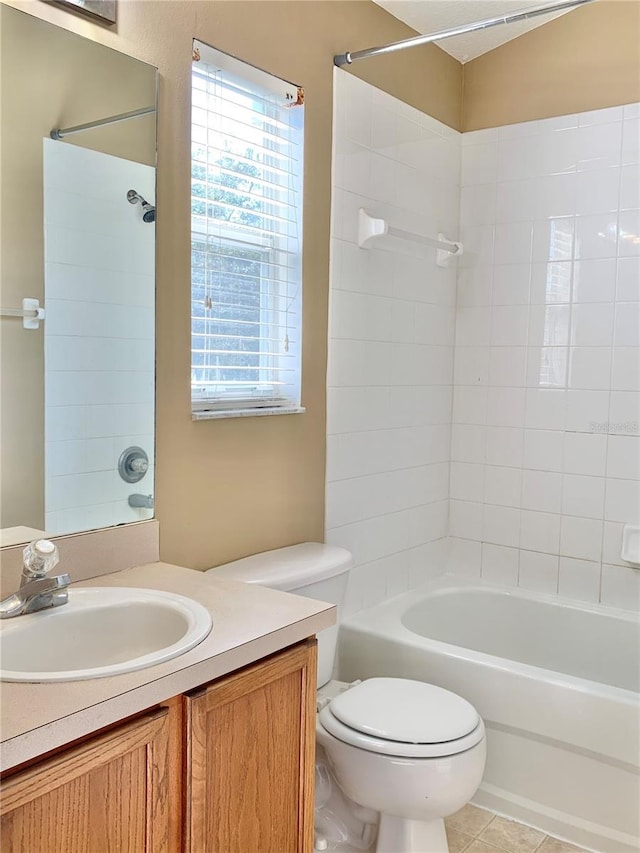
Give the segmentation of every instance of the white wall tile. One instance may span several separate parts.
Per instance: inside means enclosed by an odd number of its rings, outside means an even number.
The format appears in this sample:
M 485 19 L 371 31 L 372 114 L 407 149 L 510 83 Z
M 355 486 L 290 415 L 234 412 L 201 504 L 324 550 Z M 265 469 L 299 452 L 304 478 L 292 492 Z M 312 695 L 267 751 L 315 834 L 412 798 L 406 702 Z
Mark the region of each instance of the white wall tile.
M 559 551 L 561 517 L 556 514 L 532 511 L 523 509 L 521 513 L 520 548 L 525 550 L 558 555 Z
M 536 182 L 536 198 L 535 217 L 539 219 L 558 217 L 565 217 L 575 212 L 576 198 L 579 188 L 578 181 L 580 176 L 573 174 L 557 174 L 557 175 L 539 177 Z
M 599 214 L 605 212 L 617 212 L 619 203 L 620 168 L 612 168 L 581 172 L 578 176 L 576 208 L 575 212 L 579 215 Z
M 588 560 L 599 563 L 601 559 L 603 530 L 603 522 L 595 519 L 579 518 L 566 515 L 562 517 L 561 528 L 560 555 L 569 557 Z
M 494 184 L 497 178 L 498 156 L 498 146 L 496 142 L 487 141 L 463 147 L 461 161 L 461 185 L 465 187 L 475 184 Z M 465 138 L 471 134 L 464 134 Z
M 513 586 L 517 585 L 518 577 L 519 554 L 518 549 L 483 543 L 481 559 L 482 560 L 481 573 L 482 579 L 490 583 L 495 583 L 500 585 Z
M 491 313 L 491 334 L 490 341 L 492 346 L 525 346 L 527 342 L 527 333 L 529 318 L 529 307 L 525 305 L 509 306 L 495 305 Z
M 522 470 L 518 468 L 510 468 L 491 466 L 486 466 L 484 473 L 484 498 L 485 503 L 516 508 L 520 506 L 522 487 Z
M 606 447 L 606 473 L 608 477 L 619 479 L 627 479 L 637 481 L 640 477 L 640 435 L 608 435 Z
M 611 349 L 607 347 L 571 347 L 569 351 L 569 387 L 578 390 L 604 390 L 610 388 L 611 366 Z
M 561 511 L 562 479 L 560 474 L 554 472 L 523 470 L 522 507 L 526 509 L 535 510 L 543 512 L 559 513 Z
M 640 235 L 640 210 L 624 210 L 619 213 L 618 228 L 618 253 L 620 257 L 640 257 L 640 242 L 637 237 Z
M 518 585 L 524 589 L 551 594 L 557 593 L 558 581 L 559 559 L 557 555 L 540 553 L 521 550 L 519 560 L 519 578 Z
M 612 391 L 610 395 L 609 420 L 608 429 L 610 433 L 623 434 L 638 434 L 640 431 L 640 392 Z
M 450 504 L 450 509 L 449 532 L 451 536 L 477 541 L 481 541 L 483 537 L 483 503 L 464 502 L 451 499 Z
M 585 125 L 580 128 L 578 135 L 578 159 L 577 166 L 579 170 L 588 170 L 620 165 L 621 159 L 622 131 L 622 121 L 617 121 L 604 124 Z
M 590 601 L 599 599 L 601 564 L 610 567 L 607 596 L 614 602 L 631 593 L 619 556 L 623 522 L 639 515 L 637 480 L 640 400 L 637 359 L 640 291 L 640 250 L 632 236 L 640 231 L 637 191 L 638 109 L 615 108 L 457 136 L 357 80 L 343 85 L 343 98 L 366 96 L 347 134 L 370 153 L 351 151 L 348 193 L 335 192 L 341 238 L 332 254 L 332 323 L 328 399 L 328 430 L 346 439 L 331 445 L 329 482 L 327 518 L 359 516 L 335 531 L 358 552 L 369 588 L 354 592 L 355 607 L 393 595 L 435 569 L 421 570 L 444 533 L 448 502 L 449 569 L 472 576 Z M 366 253 L 354 248 L 353 215 L 361 201 L 372 196 L 381 203 L 393 201 L 394 222 L 415 229 L 415 214 L 433 218 L 446 209 L 449 227 L 465 242 L 465 253 L 458 262 L 454 360 L 451 356 L 453 291 L 449 273 L 432 271 L 433 281 L 424 287 L 425 257 L 396 245 Z M 461 228 L 457 228 L 449 181 L 455 187 L 461 175 Z M 333 301 L 336 290 L 350 290 L 363 298 Z M 438 426 L 436 432 L 411 431 L 419 424 Z M 461 172 L 456 164 L 461 142 Z
M 494 263 L 499 264 L 510 264 L 527 263 L 531 262 L 533 227 L 530 223 L 523 222 L 521 223 L 506 223 L 496 225 L 495 235 Z
M 640 301 L 640 258 L 620 258 L 618 261 L 618 270 L 616 290 L 616 299 L 619 301 Z
M 622 153 L 621 160 L 623 164 L 631 164 L 640 162 L 640 117 L 634 116 L 625 116 L 623 124 L 623 132 Z
M 613 302 L 603 303 L 577 304 L 573 306 L 571 314 L 571 332 L 570 341 L 573 346 L 611 346 L 613 338 L 613 327 L 614 307 Z
M 487 464 L 492 465 L 512 467 L 518 467 L 522 465 L 523 445 L 523 430 L 519 428 L 514 428 L 495 426 L 486 427 L 486 443 L 485 460 Z
M 629 209 L 636 209 L 640 207 L 640 164 L 624 166 L 621 171 L 620 202 L 620 209 L 624 210 Z
M 527 355 L 527 349 L 523 346 L 516 347 L 504 346 L 492 346 L 489 351 L 489 374 L 488 381 L 491 386 L 522 387 L 525 382 Z
M 604 604 L 637 612 L 640 610 L 640 572 L 636 569 L 614 565 L 603 564 L 602 569 L 601 592 L 600 600 Z
M 492 268 L 485 266 L 474 268 L 460 268 L 458 272 L 457 293 L 458 314 L 463 307 L 489 307 L 491 303 L 492 279 Z
M 589 391 L 569 390 L 566 395 L 566 431 L 591 433 L 600 430 L 601 425 L 606 425 L 608 421 L 610 395 L 608 391 Z
M 480 502 L 483 500 L 484 480 L 484 465 L 456 462 L 451 462 L 451 477 L 450 490 L 451 498 L 455 500 Z
M 560 557 L 559 566 L 559 582 L 558 591 L 561 596 L 584 601 L 597 602 L 599 598 L 600 576 L 600 563 L 564 557 Z
M 552 215 L 548 212 L 537 211 L 539 218 L 533 226 L 532 263 L 559 263 L 572 260 L 575 252 L 575 236 L 576 224 L 574 215 L 568 216 Z M 573 210 L 575 204 L 567 202 L 566 210 Z
M 476 489 L 465 460 L 457 461 L 450 473 L 455 287 L 455 269 L 442 270 L 434 266 L 433 252 L 399 240 L 390 240 L 365 251 L 357 246 L 357 208 L 363 206 L 398 227 L 435 235 L 441 228 L 458 236 L 460 135 L 350 75 L 336 71 L 334 157 L 327 420 L 326 540 L 348 547 L 356 557 L 347 600 L 351 612 L 398 594 L 445 567 L 432 547 L 448 533 L 450 476 L 456 494 L 482 499 L 482 483 Z M 485 420 L 483 401 L 474 398 L 472 359 L 458 359 L 458 377 L 470 382 L 470 393 L 455 401 L 472 419 Z M 487 299 L 486 330 L 481 342 L 489 341 L 489 304 Z M 481 437 L 477 453 L 481 464 L 485 439 Z M 477 204 L 472 219 L 483 214 Z M 469 330 L 476 335 L 478 324 L 472 323 Z
M 519 542 L 520 509 L 484 504 L 482 531 L 482 541 L 514 548 L 518 548 Z
M 534 389 L 526 391 L 525 408 L 525 426 L 530 429 L 561 430 L 565 428 L 565 410 L 566 396 L 564 391 L 552 389 Z
M 449 550 L 447 563 L 449 571 L 458 574 L 469 577 L 475 577 L 479 578 L 481 573 L 481 550 L 482 546 L 480 542 L 476 541 L 451 537 L 449 540 Z
M 640 304 L 636 302 L 617 302 L 615 308 L 614 344 L 618 347 L 640 347 Z
M 492 302 L 493 306 L 504 305 L 528 305 L 530 298 L 530 287 L 531 267 L 527 264 L 500 265 L 494 268 Z
M 456 313 L 456 343 L 458 347 L 465 346 L 487 346 L 490 341 L 491 308 L 482 306 L 464 306 Z
M 535 262 L 531 264 L 530 305 L 545 305 L 555 303 L 569 303 L 571 296 L 571 290 L 573 263 L 569 260 Z
M 637 347 L 614 347 L 612 354 L 613 359 L 611 381 L 611 389 L 614 391 L 634 391 L 640 387 L 640 361 Z
M 525 407 L 525 388 L 512 388 L 490 387 L 488 391 L 487 406 L 487 425 L 517 428 L 523 423 Z
M 603 528 L 602 562 L 607 564 L 629 566 L 622 559 L 621 555 L 624 524 L 615 522 L 604 521 Z
M 619 106 L 584 112 L 579 115 L 579 126 L 582 127 L 597 124 L 609 123 L 615 121 L 620 121 L 623 117 L 623 108 Z
M 563 465 L 563 456 L 565 449 L 565 433 L 558 430 L 549 430 L 527 429 L 524 433 L 523 467 L 528 469 L 544 471 L 559 472 L 567 469 Z
M 588 434 L 568 432 L 564 436 L 564 459 L 563 470 L 568 474 L 600 476 L 604 476 L 606 472 L 607 448 L 607 436 L 602 434 Z
M 451 460 L 461 462 L 470 462 L 483 463 L 485 456 L 485 445 L 486 439 L 484 426 L 461 424 L 453 424 L 451 434 Z
M 605 501 L 605 508 L 604 519 L 610 521 L 637 524 L 640 517 L 640 491 L 636 480 L 608 478 L 607 483 Z
M 617 215 L 610 214 L 582 215 L 577 217 L 576 228 L 575 257 L 581 260 L 615 257 L 617 244 Z
M 573 300 L 575 304 L 588 303 L 612 303 L 615 297 L 616 279 L 616 263 L 614 259 L 602 259 L 600 260 L 588 260 L 576 262 L 574 266 L 573 285 Z

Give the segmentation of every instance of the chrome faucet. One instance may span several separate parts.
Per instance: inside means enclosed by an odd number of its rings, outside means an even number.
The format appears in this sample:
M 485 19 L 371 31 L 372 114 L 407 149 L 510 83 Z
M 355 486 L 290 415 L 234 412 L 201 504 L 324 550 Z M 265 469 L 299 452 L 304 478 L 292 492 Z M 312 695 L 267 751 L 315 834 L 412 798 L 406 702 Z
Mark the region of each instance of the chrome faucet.
M 65 573 L 51 577 L 47 574 L 59 563 L 59 554 L 56 545 L 49 540 L 41 539 L 30 543 L 23 551 L 23 568 L 19 590 L 0 602 L 0 619 L 10 618 L 65 604 L 68 600 L 67 588 L 71 582 L 70 576 Z

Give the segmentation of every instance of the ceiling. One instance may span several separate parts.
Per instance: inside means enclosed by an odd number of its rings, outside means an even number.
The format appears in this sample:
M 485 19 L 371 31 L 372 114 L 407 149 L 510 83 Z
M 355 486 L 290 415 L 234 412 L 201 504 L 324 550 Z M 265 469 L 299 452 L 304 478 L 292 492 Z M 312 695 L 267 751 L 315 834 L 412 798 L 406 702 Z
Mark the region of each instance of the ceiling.
M 543 0 L 472 0 L 374 0 L 377 4 L 421 34 L 429 33 L 545 4 Z M 573 10 L 567 10 L 521 22 L 493 27 L 489 29 L 450 38 L 436 43 L 444 50 L 463 63 L 491 50 L 537 27 L 544 25 L 554 18 Z M 550 5 L 559 0 L 548 0 Z

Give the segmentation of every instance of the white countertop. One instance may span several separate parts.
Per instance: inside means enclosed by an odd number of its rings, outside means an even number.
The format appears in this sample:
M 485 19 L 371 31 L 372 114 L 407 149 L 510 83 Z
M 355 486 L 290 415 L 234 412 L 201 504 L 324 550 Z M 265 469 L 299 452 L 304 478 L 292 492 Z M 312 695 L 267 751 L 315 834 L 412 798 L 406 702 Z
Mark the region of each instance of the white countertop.
M 207 638 L 186 654 L 152 667 L 116 676 L 82 681 L 50 683 L 0 683 L 0 770 L 5 771 L 42 754 L 259 660 L 335 624 L 337 611 L 333 605 L 262 587 L 215 578 L 215 573 L 208 574 L 159 562 L 118 572 L 83 582 L 77 586 L 141 587 L 173 592 L 193 598 L 208 608 L 213 618 L 213 628 Z

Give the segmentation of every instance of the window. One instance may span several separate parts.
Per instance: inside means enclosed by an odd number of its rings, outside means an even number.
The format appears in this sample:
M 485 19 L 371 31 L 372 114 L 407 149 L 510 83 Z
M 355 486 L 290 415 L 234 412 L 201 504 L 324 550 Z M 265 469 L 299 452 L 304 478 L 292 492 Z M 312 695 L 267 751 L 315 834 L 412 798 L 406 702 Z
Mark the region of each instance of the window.
M 195 41 L 192 81 L 191 275 L 192 335 L 191 381 L 193 417 L 294 411 L 300 408 L 303 113 L 303 90 Z

